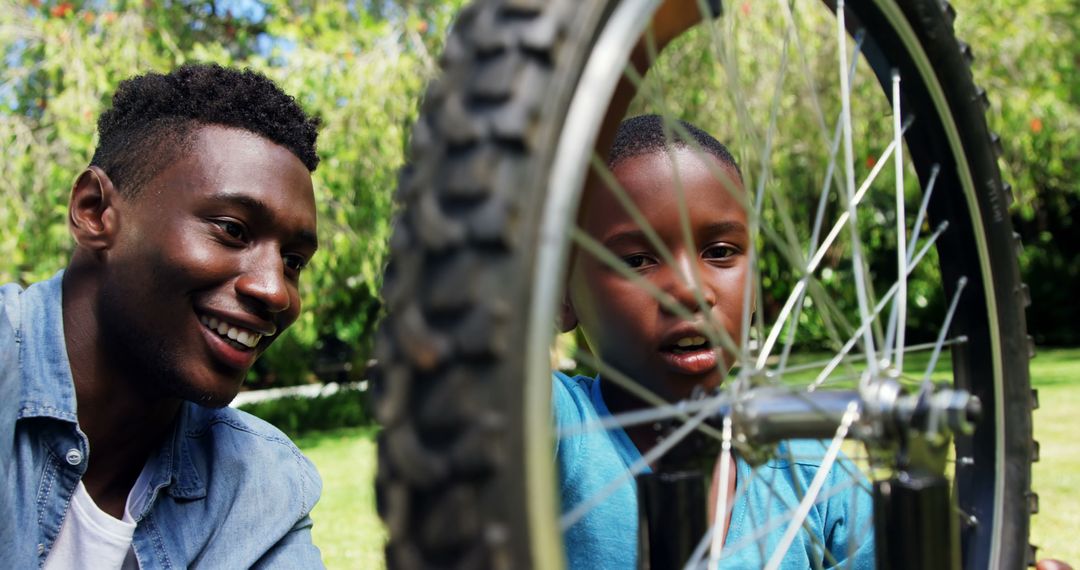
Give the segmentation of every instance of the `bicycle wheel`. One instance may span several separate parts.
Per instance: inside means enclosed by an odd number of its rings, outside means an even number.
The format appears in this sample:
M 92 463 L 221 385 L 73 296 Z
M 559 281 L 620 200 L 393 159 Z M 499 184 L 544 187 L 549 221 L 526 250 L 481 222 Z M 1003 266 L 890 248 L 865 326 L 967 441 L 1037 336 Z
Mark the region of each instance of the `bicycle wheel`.
M 376 348 L 381 370 L 374 386 L 380 424 L 377 504 L 389 531 L 388 565 L 395 568 L 558 567 L 563 563 L 558 488 L 552 454 L 550 345 L 570 248 L 587 246 L 575 225 L 581 190 L 587 176 L 604 177 L 605 169 L 592 150 L 625 111 L 610 103 L 620 81 L 646 92 L 663 92 L 648 82 L 669 73 L 655 60 L 654 37 L 646 27 L 659 2 L 491 0 L 464 9 L 445 47 L 442 76 L 430 87 L 415 128 L 397 196 L 404 207 L 395 225 L 383 294 L 388 308 Z M 788 101 L 781 88 L 753 91 L 756 77 L 779 77 L 776 86 L 788 85 L 784 71 L 766 72 L 737 30 L 758 13 L 757 5 L 727 6 L 697 34 L 711 39 L 709 51 L 682 51 L 723 66 L 738 154 L 755 197 L 751 225 L 765 238 L 755 260 L 747 315 L 732 352 L 742 372 L 781 383 L 793 378 L 799 346 L 838 351 L 810 385 L 845 382 L 837 368 L 857 376 L 887 360 L 902 379 L 907 373 L 901 356 L 917 349 L 903 334 L 909 311 L 896 289 L 907 290 L 905 250 L 926 252 L 924 283 L 940 282 L 943 307 L 928 307 L 923 318 L 947 322 L 928 348 L 951 350 L 951 382 L 979 397 L 986 417 L 971 435 L 957 438 L 952 472 L 961 516 L 964 568 L 1015 568 L 1033 559 L 1027 540 L 1028 514 L 1038 507 L 1030 486 L 1032 396 L 1027 371 L 1029 347 L 1022 310 L 1028 301 L 1016 264 L 1017 243 L 1006 210 L 1011 198 L 997 168 L 996 144 L 985 125 L 985 95 L 971 81 L 969 49 L 952 34 L 953 11 L 937 0 L 879 0 L 843 6 L 838 35 L 816 33 L 820 13 L 835 17 L 836 4 L 779 3 L 767 10 L 777 40 L 753 42 L 782 49 L 779 68 L 797 67 L 803 79 L 815 75 L 810 47 L 819 37 L 822 53 L 851 55 L 852 73 L 833 66 L 840 93 L 832 103 L 818 100 L 818 89 L 810 86 L 802 97 L 812 100 L 827 157 L 816 166 L 824 203 L 801 229 L 773 166 L 776 145 L 798 146 L 798 139 L 774 136 Z M 912 232 L 881 230 L 889 215 L 856 217 L 874 198 L 855 198 L 855 170 L 874 180 L 876 162 L 901 155 L 892 221 L 916 219 Z M 634 101 L 635 108 L 671 116 L 688 112 L 671 93 Z M 858 101 L 870 109 L 860 116 L 843 101 L 856 75 L 878 88 Z M 829 212 L 852 221 L 829 248 L 822 245 Z M 857 251 L 896 248 L 900 262 L 891 269 Z M 850 256 L 846 271 L 834 262 L 830 280 L 810 260 Z M 856 164 L 853 137 L 868 144 L 865 169 Z M 645 54 L 650 73 L 627 64 L 632 52 Z M 892 117 L 895 74 L 903 111 Z M 769 246 L 787 269 L 766 266 Z M 807 340 L 798 323 L 819 331 L 818 338 Z M 852 346 L 860 347 L 855 364 L 843 357 Z M 836 177 L 829 156 L 844 155 Z M 904 143 L 881 151 L 899 132 Z M 832 116 L 851 120 L 829 128 Z M 665 119 L 669 136 L 680 128 Z M 917 237 L 925 216 L 930 230 Z M 605 363 L 589 361 L 604 376 Z

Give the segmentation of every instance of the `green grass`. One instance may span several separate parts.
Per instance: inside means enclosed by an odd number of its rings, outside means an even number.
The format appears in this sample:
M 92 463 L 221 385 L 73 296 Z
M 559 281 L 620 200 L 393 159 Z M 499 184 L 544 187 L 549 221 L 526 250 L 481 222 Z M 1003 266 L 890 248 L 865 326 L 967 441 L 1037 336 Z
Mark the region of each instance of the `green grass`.
M 309 435 L 297 439 L 296 443 L 317 466 L 323 480 L 322 498 L 313 511 L 313 541 L 321 549 L 324 562 L 330 569 L 379 569 L 385 567 L 383 549 L 386 538 L 381 521 L 376 513 L 373 484 L 376 464 L 375 439 L 376 428 L 343 428 Z
M 1078 433 L 1077 413 L 1080 408 L 1080 349 L 1043 349 L 1031 363 L 1032 384 L 1039 392 L 1040 407 L 1034 414 L 1035 437 L 1041 444 L 1041 460 L 1034 464 L 1034 490 L 1040 495 L 1040 513 L 1033 517 L 1032 542 L 1040 547 L 1039 556 L 1058 558 L 1077 566 L 1080 562 L 1080 513 L 1078 509 L 1080 493 L 1080 439 Z
M 1074 418 L 1080 408 L 1080 349 L 1043 349 L 1031 363 L 1032 385 L 1038 389 L 1041 408 L 1035 413 L 1035 437 L 1041 444 L 1041 461 L 1034 465 L 1034 488 L 1040 496 L 1041 512 L 1033 518 L 1032 542 L 1040 546 L 1039 556 L 1059 558 L 1077 564 L 1080 560 L 1080 509 L 1076 508 L 1080 491 L 1080 441 L 1075 430 L 1080 426 Z M 323 498 L 313 511 L 315 543 L 322 549 L 324 560 L 330 569 L 384 568 L 383 549 L 385 533 L 375 510 L 372 484 L 375 470 L 374 428 L 351 428 L 311 435 L 297 440 L 298 444 L 317 465 L 324 480 Z M 910 359 L 906 371 L 915 375 L 928 362 L 925 356 Z

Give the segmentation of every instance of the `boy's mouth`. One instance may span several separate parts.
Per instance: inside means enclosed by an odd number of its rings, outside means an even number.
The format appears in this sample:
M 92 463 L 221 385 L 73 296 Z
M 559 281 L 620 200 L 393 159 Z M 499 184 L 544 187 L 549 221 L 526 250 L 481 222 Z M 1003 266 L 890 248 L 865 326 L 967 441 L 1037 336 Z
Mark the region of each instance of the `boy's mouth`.
M 689 335 L 678 339 L 674 342 L 661 347 L 660 352 L 661 358 L 672 372 L 685 375 L 699 375 L 716 370 L 718 359 L 717 351 L 705 337 L 698 335 Z
M 680 339 L 672 346 L 668 347 L 668 350 L 676 354 L 684 354 L 690 352 L 694 352 L 710 347 L 708 340 L 702 336 L 691 336 Z

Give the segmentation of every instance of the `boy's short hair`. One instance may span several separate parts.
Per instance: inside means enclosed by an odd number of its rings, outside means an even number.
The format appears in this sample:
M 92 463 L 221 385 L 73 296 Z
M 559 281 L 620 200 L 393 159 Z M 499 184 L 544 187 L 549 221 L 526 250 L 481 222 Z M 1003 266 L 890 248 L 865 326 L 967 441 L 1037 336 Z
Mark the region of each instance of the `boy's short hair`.
M 248 70 L 228 69 L 215 64 L 186 64 L 167 74 L 148 73 L 122 81 L 113 97 L 112 108 L 100 116 L 98 123 L 99 143 L 90 164 L 104 169 L 121 195 L 133 196 L 162 169 L 189 150 L 198 127 L 212 125 L 239 128 L 259 135 L 290 150 L 310 171 L 314 171 L 319 161 L 315 148 L 318 120 L 306 114 L 295 100 L 264 75 Z
M 641 155 L 664 151 L 668 146 L 669 140 L 665 134 L 664 118 L 654 114 L 636 116 L 625 120 L 619 126 L 608 160 L 608 165 L 611 169 L 624 160 Z M 711 135 L 694 125 L 679 119 L 677 122 L 703 151 L 711 154 L 722 163 L 730 166 L 742 181 L 741 170 L 729 150 Z M 669 127 L 670 141 L 676 148 L 691 148 L 681 132 Z

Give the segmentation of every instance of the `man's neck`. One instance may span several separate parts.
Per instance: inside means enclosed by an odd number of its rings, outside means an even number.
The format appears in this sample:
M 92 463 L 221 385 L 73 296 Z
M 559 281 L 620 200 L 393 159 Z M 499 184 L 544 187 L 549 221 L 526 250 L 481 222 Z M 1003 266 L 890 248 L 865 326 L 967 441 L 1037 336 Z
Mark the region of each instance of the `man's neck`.
M 118 518 L 122 516 L 127 496 L 151 453 L 168 433 L 180 409 L 181 400 L 169 398 L 154 398 L 135 388 L 139 379 L 129 377 L 125 369 L 110 362 L 103 345 L 93 305 L 96 294 L 90 280 L 69 269 L 64 278 L 63 289 L 63 314 L 65 342 L 75 389 L 79 427 L 88 438 L 91 452 L 83 482 L 88 492 L 101 509 Z

